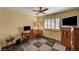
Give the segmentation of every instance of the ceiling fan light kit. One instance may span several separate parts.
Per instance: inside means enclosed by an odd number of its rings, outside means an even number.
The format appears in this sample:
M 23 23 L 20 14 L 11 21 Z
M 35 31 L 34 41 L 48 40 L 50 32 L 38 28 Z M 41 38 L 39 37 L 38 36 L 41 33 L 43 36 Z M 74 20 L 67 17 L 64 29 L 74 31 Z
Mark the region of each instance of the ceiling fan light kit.
M 43 14 L 47 14 L 44 12 L 48 10 L 48 8 L 44 8 L 43 10 L 43 7 L 38 7 L 38 10 L 32 10 L 33 12 L 37 12 L 36 15 L 41 14 L 39 13 Z

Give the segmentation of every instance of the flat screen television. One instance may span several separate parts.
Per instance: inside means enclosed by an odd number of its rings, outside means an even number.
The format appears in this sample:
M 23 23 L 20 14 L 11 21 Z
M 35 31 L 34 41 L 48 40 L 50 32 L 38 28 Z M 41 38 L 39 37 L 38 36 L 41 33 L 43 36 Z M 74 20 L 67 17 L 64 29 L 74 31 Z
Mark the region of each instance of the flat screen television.
M 30 26 L 24 26 L 24 31 L 30 30 Z
M 77 16 L 73 16 L 71 17 L 70 17 L 62 19 L 62 25 L 65 26 L 77 26 Z

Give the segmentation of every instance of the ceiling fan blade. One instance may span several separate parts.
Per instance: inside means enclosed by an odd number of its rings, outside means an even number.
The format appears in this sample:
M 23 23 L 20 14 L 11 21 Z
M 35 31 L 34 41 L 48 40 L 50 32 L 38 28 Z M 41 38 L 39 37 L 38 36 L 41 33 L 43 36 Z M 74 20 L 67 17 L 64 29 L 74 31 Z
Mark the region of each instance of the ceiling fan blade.
M 40 14 L 41 13 L 37 13 L 36 15 Z
M 44 14 L 47 14 L 43 12 L 41 12 Z
M 37 10 L 31 10 L 34 12 L 40 12 Z
M 42 11 L 47 11 L 49 9 L 47 8 L 46 8 Z

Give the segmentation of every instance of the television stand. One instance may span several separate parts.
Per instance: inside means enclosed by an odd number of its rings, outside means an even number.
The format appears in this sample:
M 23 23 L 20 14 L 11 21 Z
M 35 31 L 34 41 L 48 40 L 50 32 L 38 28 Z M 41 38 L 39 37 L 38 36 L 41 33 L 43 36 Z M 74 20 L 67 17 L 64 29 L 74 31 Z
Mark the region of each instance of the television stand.
M 36 38 L 42 36 L 42 30 L 31 30 L 31 31 L 27 33 L 28 32 L 22 32 L 22 39 L 24 39 L 26 41 L 30 39 Z

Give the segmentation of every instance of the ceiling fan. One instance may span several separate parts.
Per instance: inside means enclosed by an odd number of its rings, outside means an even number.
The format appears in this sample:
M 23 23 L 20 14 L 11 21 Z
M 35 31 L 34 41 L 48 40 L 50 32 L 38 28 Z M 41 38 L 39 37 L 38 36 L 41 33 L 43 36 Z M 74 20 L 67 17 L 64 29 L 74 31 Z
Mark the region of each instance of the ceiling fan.
M 47 9 L 49 8 L 38 7 L 40 9 L 36 10 L 32 10 L 33 12 L 37 12 L 36 15 L 41 14 L 39 13 L 46 14 L 45 11 L 49 10 Z

